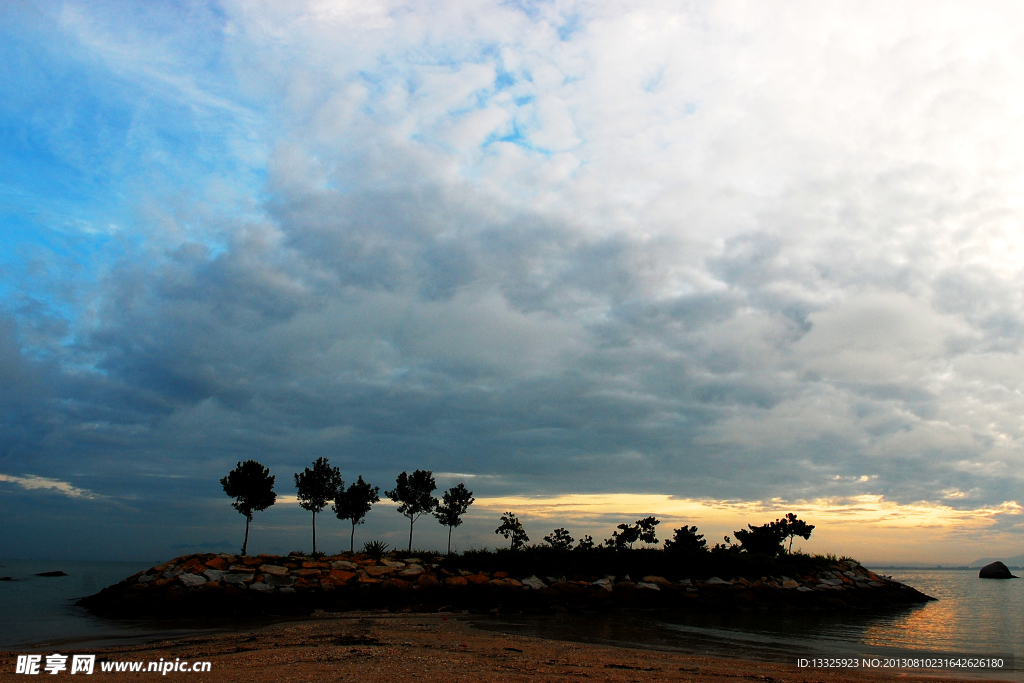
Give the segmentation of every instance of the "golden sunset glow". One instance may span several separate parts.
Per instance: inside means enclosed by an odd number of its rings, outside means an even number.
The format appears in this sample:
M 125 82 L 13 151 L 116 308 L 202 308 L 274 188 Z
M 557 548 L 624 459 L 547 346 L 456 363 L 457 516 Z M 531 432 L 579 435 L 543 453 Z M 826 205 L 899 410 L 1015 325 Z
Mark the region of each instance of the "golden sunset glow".
M 865 561 L 902 557 L 906 561 L 931 562 L 969 562 L 985 552 L 985 545 L 996 539 L 1013 542 L 1016 537 L 1003 535 L 1009 531 L 999 528 L 1001 522 L 1015 524 L 1023 509 L 1016 501 L 1007 501 L 998 506 L 964 510 L 925 501 L 908 504 L 898 504 L 879 495 L 866 495 L 847 498 L 792 502 L 782 500 L 752 501 L 683 499 L 665 495 L 615 493 L 611 494 L 574 494 L 551 497 L 509 497 L 477 498 L 475 513 L 512 511 L 537 527 L 545 524 L 579 529 L 579 533 L 610 534 L 616 523 L 652 514 L 662 520 L 660 538 L 670 537 L 670 530 L 683 524 L 697 525 L 711 544 L 721 541 L 721 537 L 748 524 L 760 525 L 791 512 L 817 526 L 810 541 L 796 540 L 807 552 L 829 552 L 854 556 Z M 950 553 L 951 545 L 959 549 L 955 555 Z

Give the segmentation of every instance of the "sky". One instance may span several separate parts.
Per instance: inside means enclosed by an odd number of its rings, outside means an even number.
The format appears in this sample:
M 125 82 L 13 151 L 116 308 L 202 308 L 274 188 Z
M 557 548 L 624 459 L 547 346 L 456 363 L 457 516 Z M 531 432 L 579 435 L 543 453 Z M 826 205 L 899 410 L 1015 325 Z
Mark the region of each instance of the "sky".
M 681 524 L 696 524 L 709 540 L 795 512 L 817 528 L 802 548 L 877 562 L 955 563 L 1024 552 L 1024 374 L 1024 95 L 1024 7 L 1014 2 L 754 2 L 207 0 L 12 0 L 0 11 L 0 557 L 158 560 L 186 552 L 238 550 L 245 525 L 218 483 L 240 460 L 257 459 L 274 473 L 280 503 L 255 517 L 248 549 L 271 553 L 310 548 L 310 516 L 296 505 L 293 474 L 326 456 L 348 483 L 360 476 L 385 491 L 400 471 L 432 470 L 441 491 L 463 481 L 478 499 L 452 541 L 461 550 L 505 544 L 493 532 L 503 511 L 518 513 L 534 543 L 557 526 L 607 539 L 616 524 L 656 514 L 662 540 Z M 405 545 L 407 524 L 386 499 L 373 510 L 355 538 Z M 348 530 L 326 510 L 317 524 L 320 548 L 340 549 Z M 416 524 L 416 546 L 443 549 L 446 530 L 427 517 Z

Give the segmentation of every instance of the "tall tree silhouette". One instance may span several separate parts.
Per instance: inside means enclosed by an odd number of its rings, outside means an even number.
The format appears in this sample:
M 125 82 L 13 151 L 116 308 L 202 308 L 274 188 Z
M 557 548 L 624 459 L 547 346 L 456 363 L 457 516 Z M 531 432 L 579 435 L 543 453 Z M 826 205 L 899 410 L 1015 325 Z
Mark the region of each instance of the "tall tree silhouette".
M 357 482 L 350 485 L 347 490 L 339 487 L 338 493 L 332 508 L 339 519 L 351 521 L 350 552 L 354 552 L 354 532 L 356 525 L 362 524 L 372 505 L 380 500 L 378 487 L 366 483 L 360 475 Z
M 266 510 L 276 502 L 276 494 L 273 490 L 276 477 L 269 474 L 269 469 L 254 460 L 237 463 L 237 467 L 219 481 L 228 496 L 237 499 L 231 505 L 246 518 L 246 529 L 241 554 L 246 556 L 249 527 L 254 512 Z
M 449 530 L 448 537 L 448 546 L 447 553 L 451 555 L 451 536 L 453 528 L 462 524 L 462 517 L 467 511 L 469 507 L 475 500 L 471 491 L 467 490 L 463 483 L 456 485 L 443 494 L 441 501 L 434 512 L 434 516 L 443 526 L 447 526 Z
M 410 520 L 409 553 L 412 551 L 413 525 L 420 516 L 434 510 L 439 502 L 431 495 L 436 488 L 436 484 L 431 471 L 415 470 L 411 476 L 404 471 L 396 478 L 396 486 L 393 490 L 385 492 L 388 497 L 399 504 L 398 512 Z
M 518 550 L 524 547 L 526 543 L 530 540 L 523 526 L 518 518 L 510 512 L 507 512 L 501 516 L 502 524 L 495 530 L 495 534 L 499 534 L 510 540 L 510 546 L 511 550 Z
M 774 522 L 783 538 L 788 538 L 789 542 L 787 553 L 792 553 L 792 544 L 795 537 L 801 537 L 808 541 L 815 526 L 808 524 L 804 521 L 799 519 L 794 513 L 788 513 L 785 517 Z
M 295 473 L 295 484 L 298 490 L 297 497 L 301 507 L 312 512 L 313 555 L 317 555 L 316 544 L 316 514 L 322 511 L 330 501 L 336 498 L 339 490 L 344 485 L 338 468 L 330 466 L 326 458 L 321 457 L 314 462 L 312 469 L 307 467 L 300 473 Z

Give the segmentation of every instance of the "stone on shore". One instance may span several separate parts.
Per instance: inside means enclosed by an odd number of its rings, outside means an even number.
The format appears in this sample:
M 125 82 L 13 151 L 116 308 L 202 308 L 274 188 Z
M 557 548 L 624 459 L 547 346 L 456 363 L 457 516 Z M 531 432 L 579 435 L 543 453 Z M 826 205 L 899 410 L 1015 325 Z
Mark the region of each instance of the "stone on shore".
M 1009 579 L 1017 577 L 1011 573 L 1008 567 L 1000 561 L 996 561 L 983 567 L 979 573 L 979 578 L 986 579 Z

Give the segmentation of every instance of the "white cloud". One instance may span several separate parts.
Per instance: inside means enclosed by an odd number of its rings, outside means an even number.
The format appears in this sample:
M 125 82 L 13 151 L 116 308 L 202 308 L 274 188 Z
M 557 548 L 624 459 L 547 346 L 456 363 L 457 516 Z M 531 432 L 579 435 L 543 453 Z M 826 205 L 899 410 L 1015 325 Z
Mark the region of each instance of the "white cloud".
M 74 368 L 96 368 L 52 386 L 61 400 L 33 403 L 15 452 L 61 458 L 114 452 L 201 471 L 235 460 L 240 443 L 292 467 L 316 451 L 387 477 L 418 466 L 473 474 L 496 495 L 534 490 L 629 491 L 749 500 L 875 495 L 895 504 L 949 497 L 950 505 L 986 509 L 1013 498 L 1024 462 L 1022 243 L 1024 148 L 1020 12 L 1017 5 L 756 3 L 546 3 L 524 10 L 511 3 L 226 2 L 223 17 L 204 16 L 196 34 L 216 44 L 207 63 L 193 57 L 188 28 L 151 44 L 144 19 L 128 15 L 126 35 L 72 2 L 61 25 L 109 65 L 112 77 L 167 91 L 197 114 L 197 138 L 223 115 L 233 157 L 214 161 L 204 198 L 237 192 L 239 167 L 266 181 L 230 220 L 185 198 L 122 229 L 84 285 L 65 297 L 73 334 L 53 332 L 27 312 L 62 379 Z M 129 200 L 148 207 L 162 200 L 143 194 Z M 160 173 L 153 161 L 135 188 Z M 100 435 L 85 424 L 114 424 Z
M 78 498 L 90 500 L 99 500 L 107 497 L 93 492 L 87 489 L 76 487 L 67 482 L 33 475 L 19 476 L 0 474 L 0 482 L 5 482 L 17 485 L 26 490 L 42 490 L 57 493 L 72 498 Z

